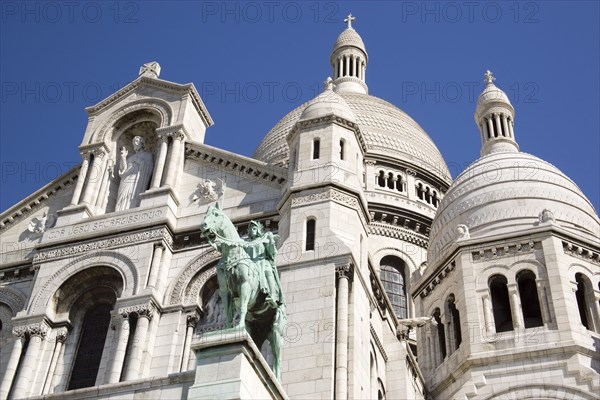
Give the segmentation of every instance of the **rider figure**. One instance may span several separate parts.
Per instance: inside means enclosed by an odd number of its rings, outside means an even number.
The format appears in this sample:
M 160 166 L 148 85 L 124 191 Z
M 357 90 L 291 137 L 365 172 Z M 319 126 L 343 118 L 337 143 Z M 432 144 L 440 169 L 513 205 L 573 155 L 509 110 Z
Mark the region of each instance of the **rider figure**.
M 276 267 L 275 260 L 276 253 L 275 242 L 275 238 L 272 232 L 265 232 L 261 223 L 256 221 L 251 221 L 248 228 L 248 233 L 249 239 L 243 246 L 249 257 L 261 267 L 260 282 L 261 290 L 267 294 L 266 301 L 276 307 L 284 303 L 283 294 Z

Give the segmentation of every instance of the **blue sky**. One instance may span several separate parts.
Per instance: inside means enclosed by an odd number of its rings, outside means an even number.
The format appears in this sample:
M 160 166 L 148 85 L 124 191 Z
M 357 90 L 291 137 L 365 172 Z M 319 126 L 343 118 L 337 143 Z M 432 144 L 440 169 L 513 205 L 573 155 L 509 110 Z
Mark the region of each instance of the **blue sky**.
M 333 42 L 346 25 L 341 21 L 350 12 L 357 17 L 354 26 L 365 42 L 369 56 L 367 79 L 370 93 L 393 103 L 411 115 L 430 135 L 442 153 L 454 177 L 479 156 L 480 137 L 473 119 L 476 100 L 483 87 L 483 73 L 490 68 L 516 108 L 515 132 L 520 148 L 554 164 L 577 183 L 598 211 L 600 207 L 599 45 L 599 3 L 595 1 L 452 2 L 422 1 L 375 2 L 285 1 L 234 2 L 208 1 L 39 2 L 4 1 L 0 3 L 0 108 L 0 159 L 1 171 L 0 210 L 6 209 L 80 162 L 78 148 L 88 121 L 84 110 L 136 78 L 140 65 L 156 59 L 162 66 L 161 78 L 178 83 L 194 82 L 216 124 L 207 131 L 205 143 L 250 156 L 271 127 L 290 110 L 319 93 L 326 77 L 330 75 L 329 57 Z

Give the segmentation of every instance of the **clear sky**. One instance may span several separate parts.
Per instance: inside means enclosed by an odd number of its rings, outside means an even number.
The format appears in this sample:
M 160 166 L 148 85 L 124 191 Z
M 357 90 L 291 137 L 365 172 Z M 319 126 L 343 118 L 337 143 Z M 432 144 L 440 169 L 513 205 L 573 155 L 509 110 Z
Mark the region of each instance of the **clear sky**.
M 455 176 L 479 156 L 480 140 L 473 116 L 486 69 L 493 70 L 497 85 L 506 92 L 516 110 L 515 134 L 522 151 L 529 152 L 555 165 L 576 182 L 598 211 L 600 206 L 599 45 L 599 1 L 459 1 L 338 2 L 328 1 L 259 1 L 255 2 L 217 1 L 108 1 L 104 2 L 1 1 L 0 78 L 1 87 L 0 142 L 1 189 L 0 211 L 6 209 L 82 161 L 78 151 L 87 123 L 85 107 L 93 105 L 136 78 L 141 64 L 157 60 L 162 67 L 161 78 L 178 83 L 194 82 L 216 124 L 207 131 L 205 143 L 250 156 L 271 127 L 290 110 L 321 92 L 322 83 L 330 74 L 329 57 L 333 42 L 346 25 L 341 21 L 350 12 L 357 18 L 353 25 L 365 42 L 369 58 L 366 78 L 370 93 L 393 103 L 411 115 L 431 136 Z

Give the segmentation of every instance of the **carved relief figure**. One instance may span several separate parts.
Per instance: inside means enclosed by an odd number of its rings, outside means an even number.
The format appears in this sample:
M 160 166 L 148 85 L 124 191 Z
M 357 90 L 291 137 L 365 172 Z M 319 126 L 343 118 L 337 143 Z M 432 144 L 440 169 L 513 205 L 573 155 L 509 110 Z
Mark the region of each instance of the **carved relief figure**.
M 123 146 L 120 152 L 119 168 L 118 172 L 121 179 L 118 190 L 116 206 L 115 211 L 125 210 L 139 206 L 140 199 L 139 195 L 145 191 L 149 184 L 154 166 L 153 157 L 148 151 L 144 150 L 144 139 L 140 136 L 135 136 L 132 141 L 135 153 L 128 156 L 128 150 Z

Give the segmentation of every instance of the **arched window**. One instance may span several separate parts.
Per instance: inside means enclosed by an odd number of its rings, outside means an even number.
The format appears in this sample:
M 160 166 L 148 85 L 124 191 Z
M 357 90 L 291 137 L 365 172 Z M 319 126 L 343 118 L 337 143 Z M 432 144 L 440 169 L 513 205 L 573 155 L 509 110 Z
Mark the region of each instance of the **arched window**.
M 492 306 L 495 325 L 497 333 L 514 330 L 513 324 L 506 278 L 501 275 L 494 275 L 489 280 L 490 295 L 492 300 Z
M 460 315 L 455 303 L 455 298 L 454 294 L 450 294 L 447 299 L 446 304 L 446 318 L 448 326 L 448 332 L 449 338 L 450 348 L 448 349 L 450 354 L 454 352 L 460 345 L 462 340 L 460 320 Z
M 84 318 L 77 350 L 77 354 L 69 383 L 68 390 L 90 387 L 95 385 L 111 316 L 110 317 L 111 306 L 104 304 L 100 304 L 87 311 Z
M 431 203 L 431 192 L 429 187 L 426 187 L 425 192 L 425 200 L 427 203 Z
M 433 191 L 432 200 L 432 205 L 435 207 L 437 207 L 439 202 L 438 196 L 436 191 Z
M 441 363 L 445 359 L 447 354 L 446 347 L 445 328 L 441 318 L 441 312 L 439 308 L 436 308 L 434 311 L 433 316 L 437 324 L 437 334 L 439 353 L 440 357 L 438 359 L 438 361 L 441 357 Z
M 345 141 L 342 139 L 339 144 L 340 148 L 339 157 L 340 155 L 340 160 L 344 160 L 345 152 Z
M 306 222 L 306 231 L 305 250 L 307 251 L 314 250 L 315 248 L 315 236 L 316 220 L 314 219 L 308 219 Z
M 398 318 L 403 319 L 408 317 L 407 306 L 406 285 L 405 287 L 406 265 L 402 260 L 397 257 L 391 256 L 386 256 L 381 260 L 380 267 L 380 277 L 387 295 L 391 302 L 395 313 Z
M 320 157 L 320 140 L 317 138 L 316 137 L 313 141 L 313 159 L 319 159 Z
M 387 187 L 390 189 L 394 189 L 394 176 L 392 172 L 388 173 L 387 182 Z
M 593 330 L 592 324 L 592 320 L 590 311 L 590 305 L 587 300 L 588 283 L 586 278 L 582 273 L 577 273 L 575 277 L 577 285 L 577 289 L 575 293 L 580 317 L 581 324 L 585 326 L 585 328 L 589 330 Z
M 420 182 L 416 187 L 416 191 L 417 197 L 421 200 L 425 199 L 424 198 L 424 191 L 423 186 Z
M 377 185 L 381 187 L 385 187 L 386 183 L 385 174 L 383 170 L 379 171 L 379 174 L 377 178 Z
M 403 182 L 402 177 L 401 175 L 397 175 L 396 182 L 396 187 L 397 191 L 402 192 L 403 192 Z
M 541 326 L 543 326 L 543 323 L 536 282 L 536 276 L 532 271 L 524 270 L 518 273 L 516 277 L 519 291 L 525 327 L 526 328 Z

